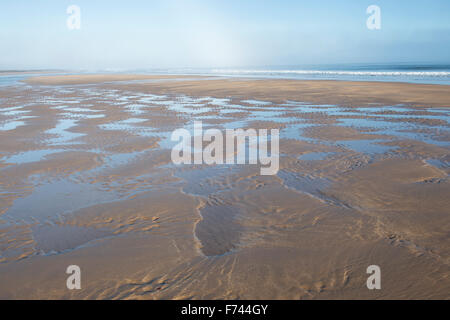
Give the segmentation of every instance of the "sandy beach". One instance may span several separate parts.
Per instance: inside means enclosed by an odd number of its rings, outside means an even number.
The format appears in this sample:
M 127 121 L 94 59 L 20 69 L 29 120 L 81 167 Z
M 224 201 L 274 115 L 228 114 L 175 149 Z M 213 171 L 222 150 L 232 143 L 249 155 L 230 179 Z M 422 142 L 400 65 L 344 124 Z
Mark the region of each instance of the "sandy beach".
M 450 86 L 442 85 L 378 82 L 312 81 L 191 76 L 108 75 L 41 76 L 28 78 L 19 86 L 0 86 L 0 299 L 450 299 Z M 280 130 L 280 168 L 276 175 L 262 176 L 258 165 L 174 165 L 171 160 L 171 133 L 178 128 L 189 128 L 195 119 L 210 128 L 275 128 Z M 82 290 L 69 291 L 66 287 L 66 267 L 77 264 L 82 269 Z M 382 269 L 382 290 L 368 290 L 366 268 L 376 264 Z

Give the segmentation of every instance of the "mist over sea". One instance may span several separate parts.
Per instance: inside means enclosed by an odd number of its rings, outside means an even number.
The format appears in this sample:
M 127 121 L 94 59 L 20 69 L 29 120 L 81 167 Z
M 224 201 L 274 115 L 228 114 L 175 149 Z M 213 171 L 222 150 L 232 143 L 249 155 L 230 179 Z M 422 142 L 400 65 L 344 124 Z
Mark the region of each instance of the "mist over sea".
M 267 67 L 213 68 L 189 68 L 150 70 L 146 72 L 185 74 L 213 75 L 243 77 L 270 78 L 281 78 L 307 80 L 335 80 L 358 81 L 375 81 L 398 82 L 433 84 L 450 85 L 450 64 L 423 64 L 402 63 L 398 64 L 344 64 L 322 65 L 314 65 Z M 143 72 L 142 69 L 137 72 Z
M 319 65 L 284 66 L 204 68 L 150 68 L 130 69 L 118 68 L 71 70 L 14 70 L 13 74 L 7 70 L 0 70 L 0 85 L 11 85 L 30 76 L 57 74 L 93 74 L 112 73 L 143 74 L 207 75 L 232 77 L 288 79 L 309 80 L 331 80 L 354 81 L 372 81 L 395 82 L 450 85 L 450 64 L 390 63 L 392 64 L 341 64 Z M 21 72 L 31 72 L 25 75 Z

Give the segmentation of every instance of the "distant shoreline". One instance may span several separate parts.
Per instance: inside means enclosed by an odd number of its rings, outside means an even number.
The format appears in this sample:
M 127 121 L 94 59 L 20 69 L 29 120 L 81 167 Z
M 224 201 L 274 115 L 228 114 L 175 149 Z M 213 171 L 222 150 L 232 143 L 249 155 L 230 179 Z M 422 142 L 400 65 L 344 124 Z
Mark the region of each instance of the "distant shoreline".
M 64 73 L 64 71 L 56 70 L 0 70 L 0 76 L 15 75 L 37 74 L 48 73 Z
M 429 84 L 450 85 L 450 64 L 426 64 L 422 63 L 412 64 L 396 64 L 349 64 L 327 65 L 281 66 L 250 67 L 198 68 L 169 68 L 103 69 L 25 69 L 1 70 L 0 75 L 19 75 L 36 74 L 47 75 L 51 74 L 72 75 L 115 75 L 164 76 L 185 76 L 196 77 L 200 76 L 207 77 L 221 77 L 263 79 L 319 80 L 357 81 L 368 82 L 384 82 L 407 83 Z

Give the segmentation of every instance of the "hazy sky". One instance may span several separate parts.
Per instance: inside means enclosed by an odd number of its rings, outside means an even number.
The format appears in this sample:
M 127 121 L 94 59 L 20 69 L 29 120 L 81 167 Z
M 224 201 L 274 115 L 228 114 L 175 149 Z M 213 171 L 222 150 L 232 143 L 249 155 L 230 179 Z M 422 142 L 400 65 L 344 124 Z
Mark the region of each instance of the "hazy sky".
M 429 62 L 450 63 L 450 0 L 268 0 L 108 0 L 0 0 L 0 69 L 49 68 L 80 69 L 117 69 L 185 67 L 227 67 L 346 63 L 357 62 Z M 381 7 L 381 30 L 368 30 L 366 9 L 371 3 Z M 66 12 L 68 5 L 78 5 L 81 9 L 81 30 L 69 30 L 65 22 L 69 16 Z

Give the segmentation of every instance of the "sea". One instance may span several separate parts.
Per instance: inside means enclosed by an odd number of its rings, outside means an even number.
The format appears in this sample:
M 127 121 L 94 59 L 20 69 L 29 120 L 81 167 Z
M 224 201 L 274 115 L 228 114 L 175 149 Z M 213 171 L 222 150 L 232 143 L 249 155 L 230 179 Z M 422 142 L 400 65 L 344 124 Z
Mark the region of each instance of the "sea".
M 312 65 L 269 67 L 224 68 L 196 68 L 164 69 L 157 70 L 153 69 L 153 73 L 181 74 L 204 75 L 212 75 L 232 77 L 272 78 L 281 79 L 320 80 L 364 81 L 404 82 L 411 83 L 433 84 L 450 85 L 450 64 L 430 64 L 408 63 L 397 63 L 393 64 L 345 64 L 323 65 Z

